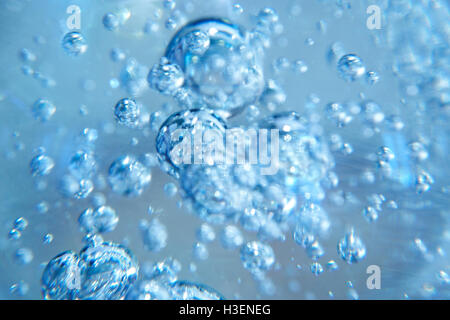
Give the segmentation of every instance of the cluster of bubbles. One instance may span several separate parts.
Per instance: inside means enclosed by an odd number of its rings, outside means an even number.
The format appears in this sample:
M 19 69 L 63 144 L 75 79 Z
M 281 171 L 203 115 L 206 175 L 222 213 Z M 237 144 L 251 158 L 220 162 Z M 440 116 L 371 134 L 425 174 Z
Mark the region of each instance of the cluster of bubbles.
M 202 19 L 188 24 L 178 31 L 169 44 L 164 55 L 159 64 L 154 65 L 148 76 L 148 81 L 151 87 L 166 95 L 172 95 L 184 108 L 203 107 L 218 110 L 225 116 L 231 116 L 247 105 L 255 101 L 262 92 L 264 85 L 264 79 L 262 67 L 262 52 L 253 46 L 250 41 L 251 35 L 240 27 L 223 19 Z
M 70 198 L 79 199 L 83 199 L 88 197 L 94 189 L 94 180 L 97 170 L 97 164 L 95 156 L 95 141 L 97 140 L 98 134 L 96 129 L 84 128 L 80 136 L 81 141 L 77 149 L 70 159 L 67 172 L 63 177 L 61 181 L 61 190 L 64 195 Z
M 125 298 L 130 287 L 137 279 L 139 270 L 139 266 L 133 254 L 125 247 L 112 243 L 106 242 L 102 242 L 98 239 L 89 243 L 78 255 L 72 251 L 67 251 L 60 254 L 53 258 L 47 265 L 42 276 L 42 290 L 45 299 L 58 300 L 71 300 L 75 299 L 84 300 L 116 300 Z
M 132 155 L 123 155 L 114 160 L 110 166 L 108 172 L 108 180 L 113 191 L 119 194 L 129 197 L 135 197 L 140 195 L 151 180 L 151 170 L 145 166 Z
M 189 110 L 175 112 L 161 125 L 156 140 L 156 146 L 162 169 L 178 180 L 186 205 L 205 221 L 214 223 L 237 222 L 246 230 L 257 233 L 259 241 L 247 242 L 238 227 L 227 224 L 220 235 L 222 246 L 231 250 L 239 248 L 242 264 L 259 283 L 263 291 L 269 293 L 273 290 L 265 273 L 275 265 L 275 254 L 269 242 L 276 240 L 284 242 L 286 232 L 291 229 L 296 242 L 305 249 L 309 257 L 315 261 L 325 253 L 318 239 L 327 234 L 331 226 L 327 213 L 318 205 L 325 197 L 325 190 L 333 174 L 334 161 L 327 144 L 320 134 L 320 127 L 295 112 L 279 112 L 251 124 L 248 128 L 275 130 L 280 134 L 279 141 L 268 139 L 267 145 L 279 143 L 279 159 L 275 164 L 275 174 L 262 175 L 260 165 L 225 164 L 218 161 L 226 154 L 225 143 L 216 145 L 217 141 L 206 136 L 206 132 L 215 131 L 222 140 L 227 130 L 233 129 L 229 123 L 228 118 L 237 114 L 242 106 L 255 109 L 247 105 L 257 101 L 272 110 L 286 101 L 285 93 L 273 79 L 261 86 L 264 81 L 260 60 L 263 48 L 270 46 L 270 36 L 279 21 L 275 10 L 267 8 L 259 13 L 257 26 L 246 37 L 248 42 L 247 47 L 239 50 L 239 62 L 226 63 L 230 59 L 235 59 L 233 52 L 234 45 L 223 38 L 233 31 L 240 30 L 220 20 L 203 20 L 188 24 L 173 38 L 160 62 L 152 68 L 148 78 L 150 86 L 164 94 L 178 97 L 180 92 L 190 101 L 182 100 L 181 105 Z M 365 248 L 360 239 L 355 236 L 345 235 L 357 242 L 347 244 L 338 243 L 338 252 L 345 261 L 352 263 L 361 260 L 365 254 Z M 207 243 L 215 239 L 215 234 L 208 225 L 202 225 L 198 232 L 199 242 L 194 244 L 194 257 L 205 260 L 208 256 Z M 221 82 L 228 76 L 228 66 L 241 68 L 230 70 L 233 75 L 247 74 L 253 77 L 243 84 L 251 83 L 250 87 L 240 86 L 244 93 L 232 87 L 233 80 L 227 79 L 226 86 Z M 344 60 L 339 63 L 341 72 L 357 78 L 364 74 L 365 68 L 360 61 L 362 70 L 349 61 L 346 68 Z M 351 116 L 346 114 L 340 105 L 332 105 L 331 117 L 343 125 L 351 121 Z M 317 275 L 323 271 L 322 265 L 314 261 L 310 270 Z M 221 99 L 222 90 L 228 90 Z M 195 141 L 196 137 L 201 137 L 200 142 Z M 232 39 L 241 39 L 235 35 Z
M 78 220 L 81 228 L 85 233 L 92 234 L 110 232 L 114 230 L 119 222 L 119 218 L 116 213 L 114 209 L 108 206 L 102 206 L 93 209 L 89 208 L 82 212 Z
M 35 54 L 31 50 L 26 48 L 22 48 L 19 52 L 19 56 L 20 60 L 24 63 L 21 68 L 23 75 L 30 76 L 36 80 L 45 88 L 50 88 L 56 86 L 56 81 L 51 77 L 40 70 L 39 63 L 40 62 Z M 49 106 L 49 114 L 52 113 L 50 110 L 54 109 L 53 106 Z M 36 106 L 38 112 L 37 113 L 39 116 L 39 106 Z M 46 106 L 44 104 L 44 111 Z M 39 41 L 35 41 L 39 44 Z M 46 115 L 45 111 L 43 114 Z
M 143 276 L 131 289 L 126 296 L 126 300 L 214 300 L 223 300 L 224 298 L 219 292 L 205 285 L 188 281 L 178 280 L 178 274 L 181 269 L 181 264 L 175 259 L 169 257 L 153 264 L 149 263 L 143 266 L 142 270 Z
M 132 129 L 142 129 L 149 123 L 157 131 L 156 144 L 157 160 L 150 155 L 141 159 L 131 154 L 121 154 L 111 162 L 105 178 L 99 173 L 95 149 L 97 130 L 85 128 L 79 137 L 81 141 L 70 157 L 59 190 L 70 199 L 85 199 L 92 195 L 92 205 L 80 214 L 78 220 L 86 245 L 79 254 L 71 251 L 63 252 L 49 261 L 42 275 L 42 291 L 45 299 L 201 299 L 225 299 L 220 293 L 205 285 L 177 279 L 182 266 L 177 260 L 170 258 L 140 268 L 131 251 L 125 246 L 103 241 L 101 234 L 115 231 L 120 217 L 100 193 L 93 197 L 94 188 L 102 189 L 108 183 L 113 192 L 129 198 L 141 196 L 152 180 L 151 168 L 159 161 L 160 168 L 177 180 L 164 186 L 167 197 L 172 198 L 180 190 L 184 205 L 203 220 L 197 231 L 192 255 L 199 260 L 208 260 L 208 245 L 218 239 L 224 249 L 238 251 L 243 268 L 249 271 L 264 293 L 273 294 L 274 286 L 267 274 L 278 267 L 272 243 L 286 241 L 289 234 L 310 259 L 309 270 L 315 276 L 340 269 L 336 261 L 321 262 L 326 252 L 323 245 L 333 226 L 323 204 L 329 189 L 337 188 L 339 177 L 334 171 L 335 157 L 350 156 L 354 148 L 338 134 L 324 135 L 318 119 L 308 112 L 302 115 L 295 111 L 276 111 L 288 98 L 279 81 L 264 77 L 264 51 L 271 46 L 273 36 L 283 31 L 276 10 L 265 8 L 257 14 L 254 27 L 249 30 L 222 18 L 200 19 L 187 24 L 174 35 L 159 62 L 149 68 L 115 47 L 110 53 L 114 61 L 124 61 L 124 66 L 111 86 L 121 85 L 129 96 L 119 100 L 112 109 L 116 124 Z M 369 157 L 375 169 L 364 171 L 361 181 L 372 185 L 378 178 L 413 188 L 418 195 L 429 192 L 435 182 L 426 162 L 432 151 L 425 136 L 407 143 L 403 135 L 404 123 L 398 115 L 386 116 L 383 107 L 361 94 L 361 102 L 332 102 L 325 104 L 325 116 L 340 130 L 361 118 L 364 137 L 372 137 L 382 131 L 383 144 Z M 430 105 L 435 115 L 441 110 L 448 110 L 448 64 L 444 57 L 448 49 L 437 45 L 424 29 L 418 36 L 397 34 L 398 27 L 384 37 L 375 38 L 378 43 L 385 42 L 395 53 L 394 72 L 404 84 L 407 96 L 417 96 L 421 90 L 425 100 L 416 102 L 419 106 Z M 280 135 L 267 137 L 266 146 L 277 145 L 277 151 L 269 148 L 268 157 L 276 157 L 273 174 L 263 174 L 264 164 L 220 163 L 228 151 L 223 140 L 219 143 L 207 133 L 216 132 L 222 140 L 230 130 L 241 134 L 245 129 L 274 130 Z M 379 72 L 369 69 L 358 54 L 347 52 L 340 43 L 333 43 L 328 55 L 339 77 L 348 84 L 363 80 L 370 86 L 380 82 Z M 144 248 L 154 253 L 162 251 L 168 243 L 168 228 L 157 218 L 140 221 L 139 228 Z M 358 263 L 366 257 L 366 245 L 352 226 L 336 243 L 337 255 L 347 264 Z M 428 24 L 426 14 L 438 15 L 438 23 L 445 24 L 445 19 L 431 8 L 423 11 L 406 1 L 403 5 L 386 4 L 386 17 L 393 23 L 414 23 L 416 18 Z M 173 98 L 182 110 L 167 116 L 162 110 L 149 116 L 136 100 L 148 87 Z M 380 193 L 371 193 L 360 213 L 369 224 L 378 221 L 384 208 L 396 209 L 399 204 Z M 37 179 L 52 174 L 55 163 L 42 146 L 36 151 L 29 164 L 31 175 Z M 61 45 L 67 54 L 74 57 L 84 54 L 89 46 L 80 31 L 70 31 L 64 37 Z M 40 98 L 32 106 L 32 117 L 43 123 L 50 122 L 56 111 L 55 105 L 46 98 Z M 108 31 L 116 31 L 130 18 L 130 11 L 126 10 L 104 15 L 103 24 Z M 308 64 L 298 59 L 292 64 L 285 58 L 279 58 L 272 64 L 276 75 L 291 67 L 299 74 L 308 72 Z M 165 26 L 171 31 L 185 20 L 173 1 L 164 1 L 165 8 L 172 13 Z M 7 235 L 12 240 L 19 240 L 29 223 L 24 217 L 18 217 Z M 33 252 L 23 246 L 14 252 L 19 264 L 29 264 L 33 259 Z M 338 206 L 353 200 L 349 193 L 330 192 L 330 201 Z M 422 240 L 417 237 L 414 241 L 415 250 L 431 261 L 433 257 Z M 24 49 L 20 54 L 23 61 L 30 63 L 37 59 L 33 53 Z M 449 285 L 448 274 L 440 269 L 436 275 L 440 282 Z M 320 98 L 312 94 L 306 106 L 314 109 L 320 102 Z M 27 292 L 26 284 L 18 283 L 11 287 L 12 292 Z M 238 126 L 232 121 L 244 114 L 248 121 Z M 350 284 L 349 297 L 357 299 L 359 295 Z M 232 7 L 234 15 L 242 14 L 242 8 L 237 4 Z M 318 28 L 325 33 L 327 23 L 319 21 Z M 53 234 L 44 235 L 44 243 L 52 242 Z M 217 235 L 211 224 L 224 226 Z M 247 233 L 255 233 L 257 240 L 247 240 Z M 270 112 L 268 116 L 259 118 L 263 108 Z M 39 211 L 46 212 L 46 204 L 41 202 Z M 308 38 L 305 43 L 314 46 L 314 39 Z M 24 73 L 33 73 L 29 68 L 23 68 Z M 155 25 L 148 25 L 149 30 L 154 31 Z

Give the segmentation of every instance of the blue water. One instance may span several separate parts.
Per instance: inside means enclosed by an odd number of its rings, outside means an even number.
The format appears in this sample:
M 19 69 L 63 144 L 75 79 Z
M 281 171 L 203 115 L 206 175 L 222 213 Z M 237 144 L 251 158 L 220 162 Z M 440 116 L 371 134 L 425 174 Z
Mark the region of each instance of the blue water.
M 450 295 L 450 235 L 448 154 L 450 86 L 450 6 L 446 0 L 366 0 L 201 1 L 197 0 L 111 1 L 7 0 L 0 2 L 0 37 L 1 41 L 0 106 L 0 299 L 373 299 L 448 299 Z M 277 141 L 279 165 L 275 174 L 264 175 L 263 165 L 244 165 L 214 162 L 227 151 L 221 143 L 208 163 L 196 163 L 198 154 L 205 155 L 212 142 L 196 143 L 197 134 L 234 132 L 239 138 L 250 129 L 278 132 L 265 140 L 270 146 Z M 379 287 L 367 280 L 374 270 L 380 272 Z M 268 149 L 267 157 L 274 159 L 275 149 Z M 192 154 L 179 148 L 193 145 Z M 188 158 L 194 162 L 176 162 Z

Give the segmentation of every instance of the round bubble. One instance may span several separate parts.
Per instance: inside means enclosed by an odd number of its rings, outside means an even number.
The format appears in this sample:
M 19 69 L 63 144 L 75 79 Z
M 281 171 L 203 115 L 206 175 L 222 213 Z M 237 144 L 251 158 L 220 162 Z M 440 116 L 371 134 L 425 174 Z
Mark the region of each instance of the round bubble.
M 295 112 L 282 112 L 273 115 L 261 121 L 260 128 L 264 128 L 269 130 L 276 129 L 279 135 L 279 140 L 268 139 L 270 148 L 275 147 L 278 141 L 278 163 L 275 163 L 276 173 L 266 176 L 268 181 L 281 187 L 285 194 L 289 192 L 296 194 L 304 194 L 309 193 L 314 195 L 321 194 L 313 191 L 317 191 L 317 185 L 325 176 L 329 169 L 334 166 L 334 161 L 329 151 L 326 143 L 322 141 L 320 137 L 312 133 L 310 122 Z M 271 132 L 267 133 L 271 138 Z
M 30 163 L 31 174 L 34 176 L 44 176 L 50 174 L 55 165 L 53 159 L 44 154 L 40 154 L 34 157 L 33 157 Z
M 203 133 L 206 131 L 217 134 L 223 138 L 225 135 L 226 124 L 219 116 L 215 115 L 212 111 L 199 109 L 190 110 L 177 112 L 173 114 L 161 125 L 156 140 L 156 148 L 162 165 L 162 169 L 168 173 L 178 178 L 180 175 L 180 170 L 187 165 L 195 163 L 194 151 L 192 147 L 195 143 L 195 136 L 204 137 Z M 202 151 L 206 152 L 208 149 L 203 140 Z M 218 150 L 219 153 L 224 150 Z
M 134 158 L 136 157 L 129 155 L 123 155 L 116 159 L 109 168 L 108 179 L 111 187 L 113 191 L 128 197 L 133 197 L 138 196 L 142 193 L 144 189 L 151 181 L 151 171 L 141 163 Z
M 81 282 L 80 273 L 80 263 L 78 255 L 71 251 L 66 251 L 56 256 L 49 262 L 44 270 L 41 281 L 42 283 L 42 291 L 44 299 L 51 300 L 70 300 L 77 299 L 79 291 L 81 287 L 80 280 Z
M 195 283 L 186 281 L 176 281 L 171 287 L 171 294 L 173 300 L 224 300 L 225 298 L 218 292 L 212 288 L 205 285 Z
M 62 46 L 64 50 L 68 55 L 73 56 L 77 56 L 81 55 L 86 52 L 87 48 L 88 48 L 87 43 L 84 37 L 80 32 L 76 31 L 71 31 L 64 36 L 62 42 Z
M 338 248 L 338 253 L 343 260 L 350 264 L 358 262 L 364 258 L 366 254 L 366 248 L 364 244 L 361 239 L 357 236 L 353 230 L 345 235 L 338 243 L 337 250 Z
M 140 108 L 136 102 L 132 99 L 126 98 L 122 98 L 124 99 L 119 100 L 115 106 L 114 111 L 114 115 L 117 123 L 130 127 L 135 127 L 139 124 L 140 114 Z
M 165 57 L 172 63 L 180 66 L 185 75 L 184 87 L 192 92 L 199 105 L 205 105 L 210 108 L 222 110 L 224 116 L 232 115 L 257 99 L 263 90 L 264 80 L 261 54 L 249 44 L 247 33 L 240 27 L 222 19 L 202 19 L 190 23 L 185 26 L 173 37 L 166 50 Z
M 361 77 L 365 74 L 366 70 L 365 66 L 362 61 L 357 55 L 353 54 L 348 54 L 341 57 L 338 62 L 338 68 L 339 74 L 345 81 L 352 82 Z
M 101 206 L 93 210 L 90 208 L 86 209 L 80 216 L 78 220 L 81 227 L 85 232 L 90 233 L 101 233 L 113 231 L 116 227 L 118 223 L 119 219 L 114 209 L 110 207 L 106 206 Z
M 82 278 L 81 288 L 79 292 L 80 299 L 113 300 L 117 300 L 125 298 L 126 294 L 133 283 L 137 280 L 139 268 L 137 261 L 131 252 L 126 248 L 120 245 L 104 242 L 103 244 L 95 246 L 88 246 L 81 251 L 80 258 L 83 262 L 80 270 Z
M 81 150 L 78 150 L 75 154 L 70 160 L 69 169 L 70 173 L 75 177 L 80 179 L 87 178 L 91 178 L 96 170 L 96 162 L 94 157 L 92 153 Z
M 247 243 L 241 247 L 240 255 L 243 266 L 251 272 L 264 271 L 271 269 L 275 261 L 275 256 L 272 248 L 268 245 L 258 241 L 252 241 Z
M 56 108 L 53 104 L 53 103 L 45 99 L 39 99 L 34 103 L 32 107 L 32 111 L 34 118 L 42 122 L 46 122 L 51 119 L 55 112 L 56 112 Z
M 128 292 L 125 299 L 128 300 L 170 300 L 171 298 L 168 288 L 162 284 L 157 281 L 151 280 L 143 280 L 136 282 L 133 286 Z

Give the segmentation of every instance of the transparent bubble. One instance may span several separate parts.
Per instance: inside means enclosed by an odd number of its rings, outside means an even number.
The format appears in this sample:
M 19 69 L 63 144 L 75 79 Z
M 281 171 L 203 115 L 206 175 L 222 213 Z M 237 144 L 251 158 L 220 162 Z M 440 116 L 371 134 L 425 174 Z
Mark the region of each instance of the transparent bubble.
M 223 166 L 205 166 L 194 165 L 185 167 L 180 178 L 181 186 L 185 194 L 185 198 L 189 199 L 192 203 L 194 209 L 198 216 L 208 222 L 212 222 L 219 223 L 236 216 L 251 204 L 251 192 L 242 188 L 234 180 L 230 168 Z
M 75 154 L 71 159 L 69 165 L 69 172 L 75 177 L 80 179 L 87 178 L 91 178 L 94 174 L 96 170 L 97 166 L 95 159 L 92 153 L 80 150 L 75 153 Z
M 64 36 L 62 42 L 62 46 L 64 50 L 68 55 L 73 56 L 77 56 L 81 55 L 87 51 L 88 46 L 86 41 L 84 37 L 80 32 L 76 31 L 71 31 Z
M 324 270 L 321 264 L 317 262 L 315 262 L 311 264 L 310 268 L 312 273 L 316 276 L 320 275 Z
M 308 71 L 308 67 L 306 63 L 304 61 L 300 60 L 296 60 L 293 64 L 293 70 L 299 73 L 304 73 Z
M 140 195 L 151 180 L 151 171 L 141 163 L 134 158 L 136 157 L 129 155 L 123 155 L 118 158 L 110 165 L 108 173 L 108 180 L 113 191 L 128 197 L 135 197 Z
M 128 292 L 125 299 L 128 300 L 170 300 L 171 297 L 168 288 L 157 281 L 151 280 L 141 280 L 136 282 L 133 286 Z
M 133 99 L 127 98 L 123 98 L 117 102 L 114 108 L 114 116 L 117 123 L 133 128 L 138 126 L 140 118 L 141 111 L 139 106 Z
M 306 252 L 309 258 L 316 260 L 323 256 L 325 253 L 322 247 L 318 241 L 314 241 L 313 243 L 309 244 L 306 248 Z
M 334 260 L 330 260 L 329 262 L 328 260 L 326 267 L 328 271 L 334 271 L 339 269 L 338 265 Z
M 244 267 L 251 272 L 264 271 L 271 269 L 271 268 L 275 262 L 275 256 L 272 248 L 268 245 L 258 241 L 247 242 L 241 249 L 240 252 L 240 257 Z
M 214 230 L 211 226 L 205 223 L 204 223 L 200 225 L 200 226 L 197 230 L 197 239 L 201 242 L 208 243 L 214 241 L 216 237 Z
M 370 206 L 366 206 L 363 210 L 363 215 L 368 222 L 373 222 L 377 220 L 378 218 L 378 212 L 374 207 Z
M 271 241 L 276 240 L 283 241 L 285 240 L 285 236 L 278 223 L 272 219 L 264 219 L 264 221 L 258 231 L 258 238 L 263 241 Z
M 240 4 L 233 4 L 232 7 L 232 12 L 233 14 L 239 16 L 237 15 L 241 15 L 244 11 L 244 10 Z
M 20 50 L 19 55 L 21 59 L 25 62 L 31 62 L 36 61 L 36 56 L 33 52 L 26 48 L 24 48 Z
M 355 54 L 348 54 L 343 56 L 339 59 L 337 69 L 338 67 L 339 74 L 342 78 L 348 82 L 352 82 L 361 77 L 365 74 L 366 70 L 364 65 L 361 59 Z
M 8 234 L 8 238 L 11 240 L 16 240 L 20 239 L 22 235 L 20 231 L 21 230 L 14 229 L 14 228 L 10 230 Z
M 171 285 L 171 294 L 173 300 L 224 300 L 223 296 L 215 290 L 209 287 L 204 285 L 186 281 L 178 281 Z
M 314 242 L 315 238 L 314 234 L 306 227 L 300 224 L 296 226 L 293 236 L 296 243 L 305 248 Z
M 112 60 L 116 62 L 118 62 L 124 60 L 126 57 L 126 55 L 124 51 L 118 48 L 114 48 L 113 50 L 112 48 L 110 55 Z
M 201 260 L 207 260 L 209 256 L 209 252 L 207 246 L 203 243 L 198 242 L 193 245 L 193 254 L 196 259 Z
M 142 65 L 134 58 L 129 58 L 120 72 L 120 81 L 121 85 L 125 88 L 128 94 L 133 97 L 140 96 L 147 87 L 147 82 L 146 78 L 148 73 L 148 69 L 146 66 Z
M 50 174 L 55 165 L 53 159 L 46 155 L 41 153 L 32 158 L 30 165 L 31 174 L 34 176 L 45 176 Z
M 229 225 L 224 228 L 221 233 L 220 237 L 221 243 L 223 247 L 230 250 L 235 249 L 239 247 L 243 244 L 244 240 L 243 236 L 240 230 L 235 226 Z
M 53 104 L 53 103 L 45 99 L 39 99 L 33 104 L 32 109 L 33 117 L 37 120 L 41 121 L 42 122 L 46 122 L 50 120 L 56 111 L 56 107 Z
M 22 297 L 26 295 L 29 291 L 29 284 L 22 280 L 17 283 L 14 283 L 14 284 L 10 286 L 9 290 L 11 294 L 17 296 Z
M 345 110 L 343 105 L 339 103 L 331 103 L 326 106 L 326 111 L 330 120 L 336 121 L 335 122 L 338 127 L 343 127 L 350 123 L 352 121 L 353 117 L 346 112 L 348 111 Z
M 175 184 L 173 183 L 168 183 L 164 185 L 164 191 L 167 197 L 171 198 L 175 196 L 178 190 Z
M 166 226 L 159 221 L 156 217 L 149 222 L 143 221 L 140 225 L 141 232 L 144 244 L 147 250 L 155 252 L 158 252 L 165 248 L 167 245 L 168 234 Z
M 260 98 L 260 103 L 268 109 L 268 110 L 273 111 L 285 103 L 287 97 L 285 92 L 282 88 L 276 81 L 272 80 L 268 80 L 263 92 Z
M 22 265 L 30 264 L 34 257 L 33 251 L 31 249 L 27 248 L 20 248 L 16 250 L 15 254 L 15 258 L 18 263 Z
M 82 279 L 79 295 L 79 299 L 116 300 L 123 299 L 131 286 L 137 280 L 139 268 L 137 261 L 131 252 L 126 247 L 111 243 L 106 242 L 97 246 L 86 246 L 80 253 L 80 259 L 82 262 L 80 271 Z
M 47 265 L 42 275 L 42 290 L 44 299 L 49 300 L 73 300 L 77 298 L 79 290 L 81 286 L 79 282 L 80 280 L 79 266 L 80 262 L 77 254 L 71 251 L 66 251 L 53 258 Z
M 23 217 L 18 217 L 14 222 L 14 228 L 20 231 L 24 231 L 27 227 L 28 225 L 28 221 L 27 219 Z
M 53 242 L 54 236 L 52 234 L 48 233 L 44 235 L 43 239 L 43 243 L 45 244 L 49 244 Z
M 159 64 L 155 64 L 150 71 L 148 75 L 148 82 L 151 87 L 166 95 L 174 95 L 177 90 L 183 86 L 184 80 L 184 75 L 182 70 L 177 64 L 171 63 L 167 59 L 163 57 Z
M 213 130 L 224 134 L 226 127 L 225 122 L 219 117 L 210 111 L 197 109 L 182 111 L 172 114 L 161 126 L 156 139 L 156 148 L 160 159 L 162 163 L 162 169 L 175 177 L 179 177 L 181 168 L 186 164 L 191 164 L 195 162 L 191 160 L 194 157 L 193 150 L 189 150 L 194 144 L 194 136 L 196 132 L 202 134 L 207 130 Z M 189 149 L 184 151 L 183 145 Z
M 261 93 L 264 84 L 261 58 L 255 49 L 249 45 L 246 33 L 240 27 L 221 19 L 202 19 L 190 23 L 183 27 L 172 39 L 166 50 L 165 55 L 170 62 L 179 66 L 184 73 L 185 77 L 184 86 L 189 89 L 200 105 L 204 105 L 216 109 L 221 109 L 228 115 L 238 112 L 240 108 L 256 100 Z M 186 45 L 186 42 L 191 43 L 194 36 L 196 48 L 193 52 L 192 45 Z
M 90 233 L 101 233 L 110 232 L 114 230 L 119 222 L 119 218 L 113 208 L 106 206 L 101 206 L 94 209 L 89 208 L 82 212 L 78 220 L 81 227 L 85 232 Z
M 273 8 L 267 7 L 265 8 L 264 8 L 258 13 L 257 18 L 258 24 L 265 27 L 268 31 L 272 31 L 279 20 L 279 18 L 278 14 Z
M 62 179 L 61 184 L 61 188 L 63 193 L 68 197 L 79 199 L 83 199 L 89 196 L 92 191 L 93 191 L 94 187 L 92 180 L 88 179 L 79 179 L 71 175 L 65 175 Z
M 245 230 L 252 231 L 258 231 L 263 223 L 264 223 L 265 217 L 263 213 L 261 211 L 254 208 L 251 209 L 245 208 L 243 213 L 240 217 L 240 223 Z
M 338 248 L 338 253 L 343 260 L 350 264 L 358 262 L 364 258 L 366 254 L 366 248 L 364 244 L 360 238 L 356 235 L 353 230 L 345 235 L 338 243 L 337 250 Z
M 373 85 L 379 82 L 380 78 L 379 74 L 375 71 L 368 71 L 366 74 L 366 82 L 371 85 Z
M 275 174 L 266 176 L 268 181 L 280 187 L 277 193 L 272 193 L 272 196 L 279 197 L 286 197 L 291 191 L 295 194 L 302 194 L 307 197 L 312 196 L 318 197 L 317 200 L 320 200 L 317 184 L 326 177 L 328 170 L 334 166 L 334 161 L 328 149 L 327 144 L 322 141 L 319 137 L 311 133 L 311 124 L 305 118 L 301 117 L 295 112 L 281 112 L 266 118 L 261 121 L 259 127 L 267 129 L 278 129 L 279 135 L 279 157 Z M 268 139 L 269 146 L 271 140 Z
M 385 146 L 383 146 L 379 148 L 377 154 L 378 161 L 388 162 L 393 160 L 394 158 L 395 160 L 395 155 L 391 149 Z
M 165 285 L 174 284 L 178 278 L 178 274 L 181 270 L 181 265 L 179 261 L 170 257 L 169 257 L 161 261 L 155 263 L 155 264 L 151 265 L 143 270 L 145 278 L 157 281 Z
M 94 247 L 95 246 L 99 246 L 103 244 L 104 243 L 104 239 L 103 238 L 100 234 L 95 234 L 89 233 L 85 235 L 82 240 L 85 245 L 88 246 Z
M 47 202 L 43 201 L 39 202 L 36 206 L 37 212 L 41 214 L 43 214 L 47 212 L 48 212 L 49 208 L 49 206 Z
M 184 50 L 188 51 L 190 54 L 200 56 L 204 54 L 209 48 L 210 44 L 210 40 L 208 34 L 202 31 L 198 30 L 194 30 L 184 36 Z
M 104 26 L 107 30 L 113 31 L 118 29 L 120 25 L 120 23 L 119 19 L 115 14 L 111 13 L 106 13 L 108 14 L 105 14 L 102 21 Z

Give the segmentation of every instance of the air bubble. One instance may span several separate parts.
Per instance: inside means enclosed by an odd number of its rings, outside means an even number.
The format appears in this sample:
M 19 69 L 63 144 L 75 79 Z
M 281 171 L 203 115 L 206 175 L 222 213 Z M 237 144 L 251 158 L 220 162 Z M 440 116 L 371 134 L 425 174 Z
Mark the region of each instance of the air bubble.
M 324 270 L 321 264 L 317 262 L 315 262 L 311 264 L 310 268 L 312 273 L 316 276 L 318 276 L 323 273 Z
M 104 26 L 107 30 L 113 31 L 118 29 L 120 25 L 120 22 L 118 18 L 115 14 L 111 13 L 106 13 L 108 14 L 105 14 L 102 21 Z
M 41 153 L 32 158 L 32 159 L 30 163 L 31 174 L 34 176 L 45 176 L 50 174 L 55 165 L 53 159 L 43 153 Z
M 122 195 L 129 197 L 135 197 L 140 195 L 151 180 L 151 171 L 141 163 L 134 158 L 136 157 L 129 155 L 123 155 L 116 159 L 109 168 L 108 175 L 108 180 L 113 191 Z
M 37 120 L 41 121 L 42 122 L 46 122 L 50 120 L 53 116 L 56 111 L 56 107 L 53 104 L 53 103 L 45 99 L 39 99 L 33 104 L 32 109 L 33 117 Z
M 80 225 L 84 232 L 89 233 L 102 233 L 109 232 L 113 231 L 116 227 L 119 221 L 119 219 L 114 209 L 110 207 L 106 206 L 101 206 L 94 209 L 89 208 L 84 211 L 80 216 L 78 220 Z
M 221 19 L 203 19 L 186 24 L 173 38 L 167 48 L 165 55 L 170 63 L 179 66 L 184 74 L 184 83 L 179 83 L 188 89 L 199 105 L 205 105 L 210 108 L 223 110 L 227 115 L 231 115 L 239 111 L 244 106 L 255 101 L 262 91 L 264 82 L 260 57 L 256 50 L 247 43 L 245 32 L 238 26 Z M 196 44 L 200 43 L 199 50 L 194 53 L 190 50 L 191 46 L 186 46 L 186 42 L 196 34 Z
M 356 235 L 353 230 L 346 234 L 344 238 L 341 239 L 338 243 L 338 253 L 343 260 L 350 264 L 358 262 L 364 258 L 366 254 L 366 248 L 364 244 L 360 238 Z
M 244 239 L 241 232 L 237 227 L 230 225 L 224 228 L 221 233 L 220 238 L 223 247 L 231 250 L 235 249 L 239 247 L 243 244 L 244 240 Z
M 148 82 L 151 87 L 166 95 L 174 95 L 177 90 L 183 85 L 184 81 L 184 76 L 183 72 L 180 67 L 176 64 L 171 63 L 165 58 L 161 58 L 160 63 L 153 66 L 148 76 Z
M 361 77 L 365 74 L 365 67 L 361 59 L 357 55 L 353 54 L 348 54 L 341 57 L 338 62 L 338 68 L 339 74 L 342 78 L 348 82 L 352 82 Z
M 133 128 L 138 126 L 141 112 L 140 108 L 136 102 L 132 99 L 128 98 L 123 98 L 117 102 L 114 108 L 114 116 L 117 123 L 128 127 Z
M 166 226 L 159 221 L 156 217 L 149 222 L 145 221 L 141 222 L 140 227 L 144 244 L 147 250 L 155 252 L 158 252 L 165 248 L 167 245 L 168 234 Z
M 87 51 L 88 46 L 86 41 L 84 37 L 80 32 L 76 31 L 71 31 L 65 35 L 62 41 L 62 46 L 64 50 L 68 55 L 73 56 L 77 56 L 81 55 Z
M 240 255 L 243 266 L 251 272 L 266 271 L 272 268 L 275 262 L 275 256 L 272 248 L 268 245 L 258 241 L 247 242 L 240 250 Z

